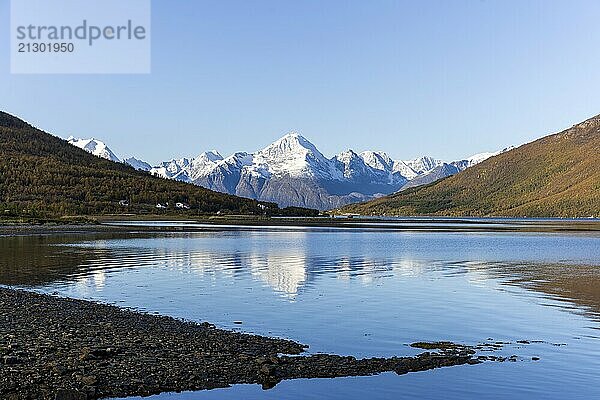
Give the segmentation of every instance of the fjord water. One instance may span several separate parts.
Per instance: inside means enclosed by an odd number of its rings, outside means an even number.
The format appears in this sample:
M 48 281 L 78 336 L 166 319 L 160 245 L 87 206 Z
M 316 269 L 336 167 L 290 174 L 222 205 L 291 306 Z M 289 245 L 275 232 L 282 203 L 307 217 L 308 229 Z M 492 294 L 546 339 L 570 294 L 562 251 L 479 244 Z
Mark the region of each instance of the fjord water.
M 381 229 L 289 228 L 212 228 L 176 223 L 177 232 L 151 232 L 139 230 L 133 225 L 126 232 L 0 237 L 0 284 L 110 303 L 197 321 L 209 321 L 220 327 L 273 336 L 289 338 L 309 345 L 309 352 L 326 352 L 364 357 L 417 354 L 408 342 L 446 340 L 467 344 L 508 342 L 493 355 L 518 355 L 518 361 L 446 368 L 401 376 L 390 373 L 372 377 L 284 381 L 267 392 L 254 384 L 202 392 L 158 395 L 150 398 L 199 399 L 259 398 L 280 399 L 329 398 L 350 399 L 423 398 L 456 399 L 538 398 L 551 399 L 600 398 L 600 235 L 596 233 L 457 232 L 411 231 Z

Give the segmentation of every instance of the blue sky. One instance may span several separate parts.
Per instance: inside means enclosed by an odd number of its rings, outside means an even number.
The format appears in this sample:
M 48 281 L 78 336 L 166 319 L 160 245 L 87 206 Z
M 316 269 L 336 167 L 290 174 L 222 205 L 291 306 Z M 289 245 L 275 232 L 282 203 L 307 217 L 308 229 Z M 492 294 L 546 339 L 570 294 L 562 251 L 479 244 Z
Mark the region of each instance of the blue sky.
M 600 113 L 600 28 L 600 2 L 594 1 L 316 1 L 155 0 L 152 4 L 152 73 L 148 75 L 11 75 L 9 71 L 9 0 L 0 1 L 0 108 L 58 135 L 102 138 L 120 156 L 136 155 L 153 163 L 166 158 L 194 155 L 213 148 L 226 155 L 236 150 L 255 151 L 293 129 L 303 134 L 328 156 L 349 148 L 359 151 L 368 149 L 385 150 L 395 158 L 411 158 L 425 153 L 447 160 L 529 141 Z

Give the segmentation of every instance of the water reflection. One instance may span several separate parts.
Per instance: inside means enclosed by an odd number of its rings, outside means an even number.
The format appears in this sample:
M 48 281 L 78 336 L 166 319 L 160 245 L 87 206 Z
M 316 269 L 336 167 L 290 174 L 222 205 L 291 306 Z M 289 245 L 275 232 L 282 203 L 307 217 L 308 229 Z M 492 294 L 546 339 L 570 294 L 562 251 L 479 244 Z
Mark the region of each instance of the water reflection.
M 265 258 L 258 254 L 253 254 L 248 261 L 248 265 L 253 275 L 257 276 L 265 282 L 276 291 L 286 294 L 291 298 L 294 298 L 305 283 L 309 274 L 306 269 L 307 261 L 305 257 L 301 254 L 295 254 L 271 254 Z
M 545 342 L 514 350 L 525 362 L 469 369 L 444 369 L 433 374 L 373 379 L 354 387 L 347 380 L 324 384 L 328 389 L 312 389 L 317 397 L 328 397 L 332 392 L 345 394 L 339 398 L 397 398 L 400 392 L 411 398 L 421 397 L 436 387 L 443 388 L 434 398 L 574 398 L 574 393 L 586 398 L 598 398 L 598 388 L 588 383 L 596 378 L 600 363 L 600 343 L 597 329 L 600 324 L 600 235 L 500 233 L 428 233 L 355 230 L 339 231 L 314 229 L 266 231 L 238 230 L 217 231 L 214 227 L 208 232 L 113 233 L 0 238 L 0 283 L 103 301 L 198 321 L 207 320 L 223 327 L 294 339 L 311 345 L 309 350 L 366 356 L 386 356 L 412 354 L 406 343 L 419 340 L 447 340 L 472 343 L 491 338 L 508 341 L 539 339 Z M 313 381 L 278 385 L 270 398 L 304 398 Z M 214 397 L 263 398 L 263 393 L 247 396 L 236 389 Z M 290 395 L 289 386 L 297 385 L 298 395 Z M 542 357 L 539 363 L 526 362 L 533 356 Z M 567 343 L 559 348 L 547 343 Z M 548 382 L 555 383 L 550 392 Z
M 64 279 L 79 272 L 88 273 L 87 261 L 95 259 L 99 254 L 65 246 L 54 246 L 58 244 L 62 245 L 74 241 L 80 241 L 82 237 L 66 235 L 39 236 L 28 236 L 4 237 L 0 238 L 0 283 L 7 285 L 14 285 L 37 286 Z
M 563 300 L 574 303 L 575 307 L 569 310 L 585 312 L 600 322 L 600 266 L 568 265 L 563 264 L 539 265 L 533 264 L 527 265 L 515 264 L 511 265 L 499 264 L 491 265 L 480 265 L 477 269 L 479 273 L 487 275 L 488 279 L 502 279 L 505 284 L 513 285 L 546 294 L 552 299 Z
M 367 285 L 387 276 L 413 277 L 437 271 L 446 276 L 465 274 L 474 286 L 490 280 L 498 280 L 504 285 L 512 285 L 542 293 L 554 298 L 574 303 L 578 311 L 588 312 L 597 318 L 600 313 L 600 267 L 593 265 L 572 265 L 564 262 L 565 255 L 554 262 L 535 263 L 530 261 L 479 261 L 482 247 L 473 245 L 490 239 L 472 235 L 460 254 L 473 259 L 468 261 L 438 260 L 444 256 L 439 249 L 429 249 L 430 258 L 413 250 L 414 244 L 397 235 L 389 234 L 395 242 L 396 248 L 381 250 L 377 243 L 368 245 L 355 241 L 334 243 L 338 238 L 333 235 L 334 244 L 325 242 L 323 236 L 315 236 L 308 230 L 269 234 L 252 232 L 169 233 L 153 234 L 147 233 L 25 236 L 0 238 L 0 284 L 20 286 L 47 286 L 57 282 L 73 282 L 84 295 L 103 290 L 110 273 L 131 269 L 157 268 L 192 273 L 203 279 L 218 279 L 249 275 L 262 282 L 276 292 L 292 301 L 319 276 L 332 275 L 341 280 L 358 279 Z M 327 243 L 321 252 L 315 245 Z M 592 238 L 591 249 L 599 238 Z M 448 248 L 452 249 L 452 240 L 447 240 Z M 540 240 L 524 236 L 522 240 Z M 417 240 L 431 241 L 429 236 Z M 587 252 L 585 247 L 578 252 Z M 419 255 L 422 259 L 410 258 Z M 592 258 L 600 255 L 591 253 Z

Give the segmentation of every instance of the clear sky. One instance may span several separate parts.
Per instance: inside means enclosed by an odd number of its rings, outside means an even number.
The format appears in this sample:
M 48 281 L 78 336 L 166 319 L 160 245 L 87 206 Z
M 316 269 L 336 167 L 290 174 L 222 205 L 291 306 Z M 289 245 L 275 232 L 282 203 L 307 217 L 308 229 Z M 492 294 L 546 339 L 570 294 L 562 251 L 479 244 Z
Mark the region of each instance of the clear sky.
M 120 156 L 134 155 L 152 163 L 173 157 L 192 156 L 213 148 L 226 155 L 239 150 L 256 151 L 292 129 L 303 134 L 328 156 L 349 148 L 359 151 L 369 149 L 386 151 L 395 158 L 411 158 L 423 154 L 449 160 L 529 141 L 600 113 L 600 1 L 482 1 L 445 1 L 237 0 L 155 0 L 152 4 L 152 73 L 148 75 L 11 75 L 9 57 L 9 0 L 0 1 L 0 108 L 64 138 L 70 135 L 101 138 Z

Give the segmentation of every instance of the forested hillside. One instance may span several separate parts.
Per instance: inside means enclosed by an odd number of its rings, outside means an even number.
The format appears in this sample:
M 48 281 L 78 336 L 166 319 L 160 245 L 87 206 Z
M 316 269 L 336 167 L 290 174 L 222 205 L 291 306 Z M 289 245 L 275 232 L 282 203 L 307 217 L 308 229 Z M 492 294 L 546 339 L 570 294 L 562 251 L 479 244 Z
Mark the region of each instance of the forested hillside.
M 290 213 L 278 209 L 276 204 L 257 201 L 220 193 L 189 184 L 155 177 L 145 172 L 137 171 L 129 166 L 99 158 L 71 145 L 59 138 L 44 132 L 9 114 L 0 111 L 0 211 L 5 215 L 25 215 L 48 216 L 83 215 L 132 212 L 137 213 L 157 213 L 174 212 L 194 214 L 216 213 L 273 214 Z M 174 207 L 177 202 L 189 206 L 189 210 Z M 164 210 L 155 208 L 158 203 L 170 206 Z M 292 210 L 296 213 L 314 213 L 308 210 Z

